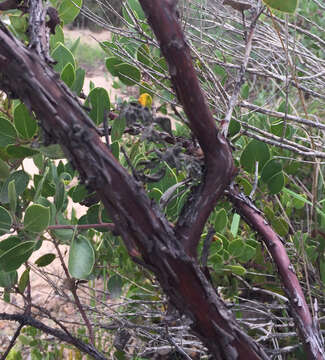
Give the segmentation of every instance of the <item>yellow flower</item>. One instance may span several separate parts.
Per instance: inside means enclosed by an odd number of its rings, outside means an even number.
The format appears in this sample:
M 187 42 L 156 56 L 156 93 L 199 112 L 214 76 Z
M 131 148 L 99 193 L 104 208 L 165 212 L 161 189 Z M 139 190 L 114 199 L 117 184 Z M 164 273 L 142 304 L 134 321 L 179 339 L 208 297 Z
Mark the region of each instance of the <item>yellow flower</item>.
M 142 93 L 138 99 L 138 102 L 144 107 L 146 107 L 151 108 L 152 104 L 152 97 L 147 93 L 143 93 L 143 95 Z

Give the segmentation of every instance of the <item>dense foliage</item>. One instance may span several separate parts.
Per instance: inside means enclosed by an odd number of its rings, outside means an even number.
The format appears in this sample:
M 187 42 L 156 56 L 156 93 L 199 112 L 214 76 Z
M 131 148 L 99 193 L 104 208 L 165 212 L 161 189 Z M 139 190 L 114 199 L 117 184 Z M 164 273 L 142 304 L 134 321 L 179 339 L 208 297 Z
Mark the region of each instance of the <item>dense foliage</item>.
M 232 148 L 236 172 L 231 185 L 246 195 L 251 207 L 263 215 L 281 239 L 294 266 L 314 318 L 321 317 L 320 328 L 324 333 L 325 241 L 324 123 L 325 25 L 324 6 L 315 1 L 300 1 L 295 14 L 289 15 L 270 8 L 259 1 L 251 1 L 243 11 L 234 9 L 233 1 L 180 1 L 178 12 L 199 80 L 216 124 L 227 136 Z M 78 330 L 68 328 L 84 342 L 89 342 L 105 355 L 114 354 L 117 359 L 147 357 L 166 351 L 199 358 L 207 358 L 207 349 L 190 332 L 188 319 L 182 318 L 168 302 L 158 283 L 134 248 L 122 242 L 113 219 L 89 184 L 76 181 L 80 175 L 50 135 L 30 108 L 2 85 L 0 132 L 0 282 L 4 302 L 11 303 L 19 296 L 24 300 L 22 307 L 26 313 L 53 320 L 57 314 L 32 302 L 33 284 L 31 273 L 45 277 L 56 292 L 67 301 L 76 304 L 81 320 L 76 318 Z M 180 97 L 172 83 L 173 70 L 169 67 L 138 0 L 125 0 L 119 20 L 122 25 L 118 28 L 90 8 L 82 10 L 92 19 L 112 32 L 112 38 L 98 44 L 106 54 L 105 67 L 114 80 L 114 87 L 127 91 L 131 95 L 111 98 L 108 89 L 94 87 L 84 88 L 85 70 L 78 65 L 75 55 L 80 40 L 66 45 L 63 26 L 73 21 L 79 13 L 80 0 L 53 1 L 51 5 L 57 9 L 61 21 L 50 36 L 50 57 L 55 60 L 53 68 L 82 105 L 114 156 L 145 191 L 170 224 L 177 224 L 186 203 L 205 176 L 205 158 L 181 105 Z M 264 346 L 266 353 L 279 359 L 305 359 L 306 355 L 288 309 L 288 298 L 269 251 L 261 239 L 261 235 L 233 205 L 229 187 L 209 215 L 198 245 L 198 261 L 213 286 L 248 334 Z M 19 359 L 21 349 L 31 348 L 32 359 L 63 359 L 67 350 L 41 336 L 42 327 L 29 323 L 8 358 Z M 24 9 L 9 10 L 2 17 L 10 23 L 6 26 L 17 39 L 28 45 L 28 13 Z M 45 270 L 59 256 L 65 277 L 63 287 Z M 45 242 L 53 242 L 55 251 L 38 256 Z M 30 174 L 26 169 L 26 158 L 32 159 L 38 171 Z M 113 321 L 108 324 L 109 303 L 122 299 L 110 315 Z M 80 217 L 73 208 L 77 203 L 88 207 Z M 84 347 L 70 352 L 71 358 L 80 358 L 79 350 L 87 352 Z M 279 9 L 292 12 L 298 4 L 294 1 L 289 9 Z M 69 327 L 60 314 L 56 321 Z M 135 346 L 125 346 L 131 337 L 135 340 Z M 264 1 L 277 9 L 277 1 Z M 70 254 L 63 260 L 65 248 Z

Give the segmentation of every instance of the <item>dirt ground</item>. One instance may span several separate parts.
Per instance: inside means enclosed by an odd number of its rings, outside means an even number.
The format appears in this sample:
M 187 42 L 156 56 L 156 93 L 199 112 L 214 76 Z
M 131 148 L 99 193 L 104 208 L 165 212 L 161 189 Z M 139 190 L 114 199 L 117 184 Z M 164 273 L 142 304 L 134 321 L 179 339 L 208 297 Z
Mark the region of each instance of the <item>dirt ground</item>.
M 64 30 L 65 36 L 75 40 L 79 37 L 81 38 L 81 42 L 83 42 L 93 46 L 99 42 L 104 41 L 109 41 L 111 38 L 111 33 L 108 31 L 96 32 L 92 32 L 87 29 L 73 29 L 65 28 Z
M 35 269 L 30 272 L 31 290 L 31 297 L 34 304 L 44 307 L 56 317 L 61 318 L 70 317 L 77 312 L 73 306 L 59 296 L 57 289 L 64 287 L 62 279 L 66 278 L 60 262 L 57 256 L 53 263 L 45 268 L 46 273 L 41 273 Z M 102 66 L 87 72 L 84 87 L 85 94 L 88 94 L 90 80 L 94 83 L 96 87 L 104 87 L 108 91 L 111 99 L 119 93 L 112 87 L 113 80 L 105 68 Z M 68 36 L 72 39 L 77 39 L 80 35 L 81 41 L 93 46 L 99 41 L 108 40 L 110 36 L 109 32 L 96 33 L 92 33 L 86 30 L 68 30 Z M 6 348 L 18 324 L 0 320 L 0 355 Z M 12 295 L 11 300 L 11 304 L 7 304 L 0 299 L 0 312 L 15 313 L 20 312 L 23 305 L 22 297 L 17 295 Z M 36 252 L 32 256 L 29 260 L 31 264 L 42 255 L 49 253 L 57 254 L 53 244 L 49 241 L 43 241 L 42 247 Z M 24 161 L 24 169 L 32 175 L 39 172 L 30 158 Z M 76 204 L 69 204 L 69 212 L 74 207 L 78 216 L 82 216 L 86 212 L 87 208 Z M 68 255 L 68 248 L 64 246 L 60 246 L 61 251 L 64 256 L 65 262 L 67 265 Z M 19 277 L 24 269 L 23 265 L 19 271 Z M 0 236 L 0 241 L 5 238 Z

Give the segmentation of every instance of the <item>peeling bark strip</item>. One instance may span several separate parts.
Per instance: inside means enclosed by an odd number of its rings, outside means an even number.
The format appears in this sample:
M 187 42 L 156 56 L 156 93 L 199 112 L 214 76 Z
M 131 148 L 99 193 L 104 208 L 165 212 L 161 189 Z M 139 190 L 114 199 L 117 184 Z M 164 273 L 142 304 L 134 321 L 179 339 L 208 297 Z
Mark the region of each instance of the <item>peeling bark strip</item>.
M 197 258 L 197 246 L 205 224 L 217 201 L 222 195 L 234 175 L 235 171 L 230 147 L 226 139 L 218 132 L 215 121 L 210 111 L 196 74 L 191 57 L 190 49 L 187 44 L 180 24 L 177 19 L 176 0 L 140 0 L 141 5 L 156 36 L 163 54 L 167 61 L 173 86 L 187 116 L 191 130 L 197 138 L 204 153 L 205 161 L 205 174 L 202 182 L 192 193 L 188 201 L 185 205 L 176 227 L 176 235 L 182 242 L 187 253 L 192 257 Z
M 322 336 L 319 330 L 318 324 L 313 321 L 301 287 L 297 278 L 294 267 L 290 261 L 282 241 L 265 219 L 260 212 L 256 211 L 246 200 L 245 196 L 240 195 L 238 189 L 229 189 L 229 197 L 236 210 L 245 220 L 262 238 L 273 258 L 277 266 L 282 282 L 284 290 L 290 303 L 289 311 L 293 317 L 300 334 L 300 338 L 303 340 L 308 359 L 325 359 L 324 344 L 322 341 Z
M 92 122 L 82 109 L 78 101 L 53 70 L 32 50 L 25 47 L 12 36 L 0 21 L 0 88 L 19 97 L 37 116 L 41 121 L 41 125 L 47 135 L 48 140 L 60 143 L 72 165 L 77 169 L 83 182 L 96 190 L 105 207 L 111 215 L 118 231 L 129 248 L 136 244 L 144 262 L 156 275 L 164 291 L 179 310 L 193 320 L 192 327 L 211 353 L 216 359 L 243 360 L 268 359 L 260 345 L 256 344 L 239 326 L 223 302 L 216 294 L 215 290 L 207 280 L 197 264 L 185 253 L 172 228 L 164 216 L 152 205 L 141 184 L 137 183 L 117 161 L 99 137 Z

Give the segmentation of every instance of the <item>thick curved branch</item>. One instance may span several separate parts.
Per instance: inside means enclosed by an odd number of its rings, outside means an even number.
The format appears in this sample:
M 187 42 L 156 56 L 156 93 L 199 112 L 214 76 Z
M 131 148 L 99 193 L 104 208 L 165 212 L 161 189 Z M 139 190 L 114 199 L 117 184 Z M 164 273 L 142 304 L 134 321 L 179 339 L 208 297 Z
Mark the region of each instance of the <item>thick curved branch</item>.
M 192 327 L 216 359 L 231 359 L 244 360 L 267 359 L 263 349 L 243 332 L 221 299 L 217 297 L 215 290 L 207 280 L 197 264 L 186 254 L 167 219 L 158 211 L 147 196 L 142 185 L 133 179 L 115 158 L 97 133 L 94 124 L 84 112 L 77 100 L 52 69 L 31 50 L 18 43 L 0 22 L 0 87 L 17 96 L 33 111 L 40 121 L 48 142 L 59 142 L 72 165 L 78 170 L 81 180 L 89 187 L 96 191 L 112 218 L 125 243 L 136 244 L 144 262 L 153 270 L 164 291 L 178 309 L 192 319 Z
M 277 266 L 282 282 L 284 290 L 288 298 L 290 305 L 289 310 L 295 321 L 296 325 L 299 330 L 301 339 L 303 340 L 306 351 L 308 355 L 308 359 L 316 359 L 318 360 L 325 359 L 324 344 L 321 333 L 319 332 L 318 324 L 313 320 L 297 277 L 294 267 L 290 261 L 283 243 L 279 237 L 262 215 L 248 199 L 235 188 L 230 188 L 229 193 L 229 197 L 236 210 L 252 228 L 256 230 L 269 250 Z
M 202 183 L 194 190 L 184 207 L 176 228 L 177 235 L 181 240 L 188 254 L 196 259 L 197 253 L 197 246 L 204 226 L 217 201 L 221 196 L 234 175 L 234 166 L 230 146 L 224 137 L 219 133 L 200 86 L 193 64 L 189 47 L 186 42 L 181 26 L 177 19 L 176 0 L 140 0 L 149 22 L 157 38 L 163 54 L 167 61 L 173 86 L 187 116 L 191 130 L 197 138 L 205 156 L 205 172 Z

